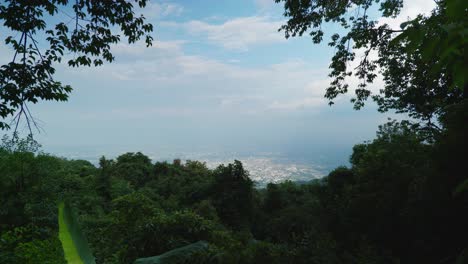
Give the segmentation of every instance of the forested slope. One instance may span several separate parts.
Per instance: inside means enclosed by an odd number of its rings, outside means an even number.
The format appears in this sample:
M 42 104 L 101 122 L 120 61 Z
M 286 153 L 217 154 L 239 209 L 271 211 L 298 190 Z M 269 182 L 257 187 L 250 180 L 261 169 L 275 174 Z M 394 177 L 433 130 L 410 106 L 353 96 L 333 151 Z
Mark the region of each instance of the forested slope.
M 37 147 L 31 139 L 18 141 L 14 144 L 5 138 L 0 154 L 1 197 L 0 226 L 0 263 L 66 263 L 58 236 L 57 204 L 65 198 L 76 212 L 79 224 L 89 242 L 97 263 L 133 263 L 136 259 L 160 255 L 168 251 L 200 241 L 208 242 L 207 249 L 190 257 L 190 263 L 464 263 L 467 254 L 468 214 L 467 174 L 465 168 L 466 150 L 466 102 L 452 107 L 441 119 L 444 129 L 433 141 L 428 141 L 425 135 L 408 122 L 391 122 L 380 127 L 376 139 L 355 146 L 350 159 L 352 166 L 336 168 L 325 178 L 301 185 L 290 182 L 269 185 L 264 189 L 257 189 L 239 161 L 210 170 L 204 163 L 195 161 L 153 162 L 142 153 L 125 153 L 114 160 L 101 158 L 98 168 L 86 161 L 70 160 L 39 153 Z

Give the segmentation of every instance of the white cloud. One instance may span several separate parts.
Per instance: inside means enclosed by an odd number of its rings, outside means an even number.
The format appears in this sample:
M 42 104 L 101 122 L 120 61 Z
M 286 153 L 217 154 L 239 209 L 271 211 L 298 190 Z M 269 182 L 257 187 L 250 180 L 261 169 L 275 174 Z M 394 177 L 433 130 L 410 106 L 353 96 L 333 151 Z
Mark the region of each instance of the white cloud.
M 327 104 L 325 99 L 322 97 L 307 97 L 300 99 L 296 100 L 292 100 L 283 102 L 275 101 L 268 106 L 269 109 L 278 110 L 299 110 L 309 108 L 314 108 L 324 106 Z
M 151 2 L 148 2 L 145 8 L 141 10 L 141 14 L 142 13 L 148 18 L 152 19 L 157 18 L 161 18 L 171 16 L 180 16 L 184 11 L 184 7 L 181 5 L 174 3 L 166 2 L 162 2 L 164 3 L 153 1 L 149 1 Z
M 184 10 L 183 6 L 181 6 L 177 4 L 165 4 L 163 9 L 164 11 L 162 12 L 163 16 L 176 15 L 178 15 L 177 16 L 182 14 Z
M 181 53 L 183 44 L 187 43 L 187 41 L 179 40 L 168 41 L 164 41 L 154 40 L 152 46 L 146 48 L 146 44 L 142 42 L 138 42 L 134 44 L 130 44 L 122 42 L 120 42 L 112 47 L 112 51 L 114 55 L 118 58 L 124 57 L 131 56 L 132 60 L 146 58 L 156 56 L 154 55 Z
M 277 29 L 282 25 L 283 21 L 273 21 L 267 17 L 251 16 L 253 17 L 242 17 L 229 20 L 221 24 L 212 24 L 199 20 L 195 20 L 188 22 L 183 25 L 188 32 L 194 35 L 205 37 L 210 42 L 230 50 L 245 51 L 249 50 L 249 47 L 256 45 L 276 43 L 285 41 L 284 36 Z
M 87 120 L 87 121 L 94 120 L 118 120 L 122 119 L 127 120 L 137 120 L 153 118 L 158 117 L 186 117 L 190 116 L 194 114 L 203 114 L 188 107 L 141 107 L 136 106 L 134 107 L 122 107 L 111 109 L 104 111 L 100 112 L 92 111 L 84 111 L 79 114 L 80 119 Z
M 435 1 L 425 0 L 404 0 L 403 7 L 399 15 L 395 18 L 380 18 L 379 23 L 380 25 L 384 24 L 388 24 L 391 28 L 396 30 L 400 29 L 400 25 L 404 22 L 416 18 L 417 15 L 422 14 L 428 15 L 436 6 Z
M 326 69 L 318 70 L 310 64 L 297 58 L 268 66 L 249 67 L 238 63 L 233 63 L 212 59 L 202 56 L 187 55 L 183 51 L 181 42 L 176 41 L 166 41 L 147 49 L 143 46 L 119 44 L 114 51 L 117 58 L 116 62 L 97 68 L 90 68 L 68 69 L 68 73 L 80 78 L 122 81 L 128 84 L 123 86 L 137 94 L 145 94 L 147 99 L 159 93 L 172 94 L 171 98 L 181 98 L 193 102 L 200 102 L 200 105 L 193 105 L 185 107 L 179 112 L 165 108 L 151 109 L 144 110 L 152 115 L 172 115 L 176 113 L 188 116 L 190 107 L 200 107 L 214 111 L 244 114 L 261 114 L 267 111 L 292 111 L 304 109 L 317 109 L 327 104 L 323 98 L 324 88 L 319 85 L 313 86 L 310 81 L 316 79 L 322 79 L 326 74 Z M 138 116 L 142 109 L 135 109 L 133 115 L 131 110 L 126 109 L 123 113 L 115 111 L 109 114 L 119 116 Z M 199 113 L 194 110 L 193 114 Z
M 330 80 L 328 79 L 320 79 L 318 80 L 314 80 L 308 83 L 304 89 L 305 92 L 310 95 L 315 96 L 323 96 L 327 87 L 329 86 L 330 82 Z

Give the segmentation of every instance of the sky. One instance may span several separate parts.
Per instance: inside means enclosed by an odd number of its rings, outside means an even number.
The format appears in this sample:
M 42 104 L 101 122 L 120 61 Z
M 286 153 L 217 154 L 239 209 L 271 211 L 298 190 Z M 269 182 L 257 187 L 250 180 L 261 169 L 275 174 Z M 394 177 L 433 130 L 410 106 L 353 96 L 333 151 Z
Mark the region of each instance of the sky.
M 31 106 L 31 110 L 43 129 L 35 138 L 50 152 L 80 152 L 110 154 L 126 151 L 156 152 L 160 150 L 177 153 L 203 151 L 280 152 L 289 155 L 317 156 L 321 153 L 334 153 L 338 162 L 346 162 L 353 145 L 374 138 L 377 126 L 395 115 L 378 113 L 371 102 L 361 111 L 353 111 L 349 95 L 339 97 L 331 108 L 323 97 L 328 81 L 328 66 L 334 50 L 325 44 L 314 45 L 309 37 L 286 39 L 278 29 L 285 19 L 282 15 L 283 7 L 272 0 L 184 1 L 153 0 L 142 12 L 154 26 L 153 36 L 155 40 L 152 47 L 146 48 L 143 42 L 132 45 L 122 42 L 113 47 L 115 62 L 96 68 L 69 68 L 64 65 L 57 65 L 56 79 L 72 86 L 74 90 L 67 102 L 44 102 Z M 418 13 L 431 11 L 434 3 L 429 0 L 409 0 L 397 20 L 380 20 L 395 26 Z M 331 25 L 325 25 L 325 41 L 337 28 Z M 381 87 L 382 81 L 378 79 L 371 89 L 377 90 Z M 0 52 L 8 54 L 9 50 L 1 42 Z M 2 56 L 0 62 L 4 63 L 10 57 Z M 357 81 L 350 79 L 351 85 Z

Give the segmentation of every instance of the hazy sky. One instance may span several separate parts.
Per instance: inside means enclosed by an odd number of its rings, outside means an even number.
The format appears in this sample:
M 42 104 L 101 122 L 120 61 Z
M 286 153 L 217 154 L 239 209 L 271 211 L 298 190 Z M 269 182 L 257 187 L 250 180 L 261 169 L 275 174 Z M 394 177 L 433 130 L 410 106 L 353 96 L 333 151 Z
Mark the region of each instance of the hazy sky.
M 379 114 L 371 104 L 362 111 L 354 111 L 347 96 L 342 96 L 331 108 L 323 97 L 327 83 L 328 65 L 334 50 L 326 45 L 330 33 L 325 36 L 325 45 L 314 45 L 308 36 L 286 40 L 283 33 L 276 31 L 284 21 L 282 6 L 271 0 L 234 0 L 230 1 L 152 1 L 143 12 L 155 26 L 153 47 L 147 49 L 143 43 L 129 45 L 123 42 L 114 47 L 115 62 L 98 68 L 85 68 L 75 69 L 59 65 L 56 78 L 75 88 L 67 103 L 43 102 L 31 107 L 34 116 L 39 119 L 44 131 L 36 137 L 48 149 L 81 147 L 90 149 L 100 146 L 115 148 L 122 146 L 134 151 L 165 147 L 188 151 L 206 148 L 236 150 L 256 149 L 266 151 L 306 152 L 311 149 L 349 148 L 354 144 L 373 138 L 378 125 L 386 121 L 388 114 Z M 408 17 L 433 8 L 433 1 L 427 0 L 407 1 L 407 6 L 398 20 L 391 24 L 397 26 Z M 1 54 L 9 54 L 2 41 L 0 48 Z M 2 64 L 11 57 L 2 55 L 0 59 Z M 325 30 L 334 31 L 334 27 L 327 26 Z M 379 89 L 379 80 L 373 89 Z

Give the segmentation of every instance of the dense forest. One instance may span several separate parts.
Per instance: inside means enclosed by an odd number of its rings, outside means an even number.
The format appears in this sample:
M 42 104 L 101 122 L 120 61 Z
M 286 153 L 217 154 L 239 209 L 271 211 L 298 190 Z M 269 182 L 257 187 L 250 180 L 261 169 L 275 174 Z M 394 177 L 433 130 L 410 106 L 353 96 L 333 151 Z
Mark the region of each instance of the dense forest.
M 58 237 L 58 203 L 65 200 L 74 211 L 80 228 L 87 240 L 97 263 L 132 263 L 139 258 L 155 256 L 200 241 L 206 242 L 200 250 L 178 253 L 187 255 L 188 260 L 171 263 L 466 263 L 468 255 L 468 181 L 466 175 L 467 128 L 466 124 L 468 103 L 464 101 L 451 107 L 440 121 L 446 129 L 430 142 L 411 123 L 392 121 L 380 127 L 374 140 L 356 145 L 350 158 L 351 167 L 338 167 L 326 177 L 303 184 L 289 182 L 270 184 L 264 189 L 257 189 L 239 160 L 210 170 L 204 163 L 196 161 L 153 162 L 142 153 L 125 153 L 114 160 L 101 157 L 98 167 L 85 160 L 69 160 L 41 153 L 38 144 L 31 139 L 15 140 L 5 138 L 0 153 L 0 181 L 2 208 L 0 212 L 0 263 L 65 263 L 62 247 Z
M 97 165 L 84 160 L 72 160 L 44 153 L 33 137 L 32 129 L 36 124 L 27 105 L 42 100 L 66 101 L 73 88 L 53 79 L 53 64 L 61 61 L 65 51 L 77 55 L 68 61 L 69 66 L 98 66 L 114 60 L 110 47 L 121 39 L 111 28 L 119 27 L 130 44 L 144 37 L 148 46 L 152 45 L 152 25 L 145 22 L 145 18 L 135 16 L 132 3 L 144 9 L 147 1 L 101 1 L 79 0 L 69 9 L 74 12 L 75 29 L 61 22 L 50 26 L 43 17 L 47 14 L 53 18 L 70 1 L 11 1 L 0 2 L 0 21 L 17 36 L 6 36 L 5 43 L 15 51 L 12 61 L 0 67 L 0 129 L 14 129 L 12 136 L 3 138 L 0 149 L 0 264 L 21 263 L 29 264 L 76 263 L 137 264 L 174 263 L 360 263 L 367 264 L 408 263 L 468 263 L 468 176 L 466 164 L 468 155 L 468 129 L 467 32 L 468 20 L 466 0 L 439 0 L 431 14 L 421 15 L 394 28 L 369 18 L 367 11 L 377 4 L 380 17 L 395 18 L 404 6 L 401 0 L 304 1 L 290 0 L 274 0 L 284 5 L 284 16 L 288 19 L 281 28 L 287 38 L 309 34 L 315 44 L 323 41 L 322 23 L 334 23 L 342 27 L 327 44 L 336 50 L 330 64 L 330 84 L 325 94 L 331 105 L 336 97 L 354 88 L 353 108 L 360 109 L 370 97 L 381 112 L 392 111 L 405 114 L 409 120 L 392 120 L 380 126 L 374 139 L 355 145 L 349 158 L 350 165 L 336 168 L 323 178 L 300 184 L 289 181 L 258 188 L 238 160 L 210 169 L 204 162 L 175 160 L 171 162 L 154 161 L 140 152 L 122 154 L 113 160 L 102 156 Z M 36 43 L 37 33 L 46 30 L 48 47 L 42 54 Z M 23 139 L 16 133 L 20 120 L 26 120 L 31 135 Z M 379 75 L 384 80 L 379 92 L 373 94 L 369 86 Z M 347 81 L 350 76 L 358 77 L 359 85 L 350 88 Z M 349 69 L 350 62 L 359 62 L 354 69 Z

